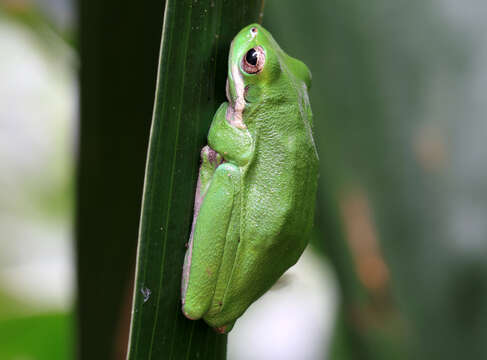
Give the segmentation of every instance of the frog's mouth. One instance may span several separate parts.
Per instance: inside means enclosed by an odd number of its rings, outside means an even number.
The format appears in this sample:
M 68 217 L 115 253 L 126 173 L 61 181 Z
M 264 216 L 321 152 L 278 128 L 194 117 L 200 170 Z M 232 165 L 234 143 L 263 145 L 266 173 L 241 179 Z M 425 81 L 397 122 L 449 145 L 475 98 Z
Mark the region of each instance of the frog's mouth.
M 246 129 L 246 126 L 243 121 L 243 112 L 245 108 L 245 97 L 244 99 L 245 88 L 243 79 L 237 64 L 232 64 L 230 70 L 229 77 L 233 80 L 234 88 L 230 89 L 229 80 L 227 77 L 226 88 L 226 94 L 229 105 L 227 108 L 226 117 L 227 120 L 231 125 L 241 129 Z

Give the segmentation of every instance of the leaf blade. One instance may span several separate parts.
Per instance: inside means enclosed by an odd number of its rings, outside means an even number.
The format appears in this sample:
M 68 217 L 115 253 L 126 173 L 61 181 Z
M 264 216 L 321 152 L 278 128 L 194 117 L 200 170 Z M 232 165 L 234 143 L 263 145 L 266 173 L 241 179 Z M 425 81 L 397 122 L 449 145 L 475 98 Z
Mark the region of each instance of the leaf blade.
M 224 98 L 224 85 L 228 47 L 232 38 L 241 27 L 258 18 L 261 0 L 238 3 L 212 0 L 200 1 L 168 1 L 166 5 L 156 96 L 146 172 L 143 206 L 140 229 L 134 304 L 128 359 L 151 358 L 224 358 L 226 351 L 226 336 L 218 335 L 201 321 L 189 321 L 182 316 L 180 301 L 180 282 L 186 242 L 188 237 L 192 218 L 194 192 L 199 162 L 199 151 L 206 141 L 206 135 L 213 113 Z

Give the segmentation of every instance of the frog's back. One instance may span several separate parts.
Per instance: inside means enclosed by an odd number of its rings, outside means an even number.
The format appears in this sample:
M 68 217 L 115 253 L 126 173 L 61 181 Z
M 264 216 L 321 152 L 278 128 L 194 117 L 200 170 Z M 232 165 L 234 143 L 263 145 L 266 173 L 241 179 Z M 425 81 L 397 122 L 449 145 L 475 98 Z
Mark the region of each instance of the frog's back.
M 286 54 L 269 34 L 269 38 L 274 42 L 276 57 L 279 61 L 279 67 L 273 70 L 278 76 L 267 89 L 257 106 L 248 108 L 255 118 L 249 125 L 249 130 L 253 135 L 255 143 L 254 155 L 243 178 L 245 191 L 243 195 L 246 204 L 252 204 L 251 210 L 244 208 L 243 237 L 249 241 L 253 238 L 262 238 L 258 241 L 254 240 L 255 246 L 265 247 L 267 243 L 278 244 L 287 241 L 303 242 L 303 249 L 307 242 L 306 238 L 313 221 L 318 172 L 318 157 L 312 133 L 312 113 L 308 96 L 308 90 L 311 84 L 311 73 L 304 63 Z M 276 236 L 282 238 L 279 242 L 273 241 Z M 257 229 L 256 234 L 251 233 Z M 287 235 L 290 240 L 285 240 Z
M 253 205 L 242 211 L 243 238 L 250 242 L 255 241 L 255 246 L 263 247 L 277 243 L 271 239 L 281 236 L 293 237 L 292 241 L 303 241 L 305 246 L 306 241 L 303 237 L 312 225 L 318 172 L 318 160 L 311 127 L 311 113 L 308 102 L 303 100 L 303 103 L 286 103 L 276 106 L 273 116 L 278 117 L 271 121 L 259 121 L 258 135 L 255 139 L 255 153 L 243 177 L 244 184 L 243 189 L 244 203 Z
M 311 112 L 306 100 L 304 104 L 285 102 L 276 108 L 273 114 L 278 116 L 278 121 L 257 121 L 262 125 L 257 129 L 248 128 L 259 136 L 255 137 L 255 150 L 254 155 L 243 175 L 241 196 L 240 239 L 233 269 L 244 269 L 244 271 L 233 272 L 224 302 L 237 305 L 227 308 L 225 313 L 221 313 L 223 323 L 239 316 L 246 310 L 247 306 L 269 289 L 288 268 L 295 264 L 307 244 L 313 221 L 318 172 L 318 160 L 311 132 Z
M 243 176 L 242 199 L 241 204 L 247 204 L 241 210 L 240 244 L 237 253 L 235 267 L 247 270 L 232 277 L 231 289 L 227 295 L 229 301 L 242 297 L 254 300 L 260 296 L 291 266 L 295 264 L 307 244 L 313 221 L 318 172 L 318 160 L 311 132 L 311 112 L 307 103 L 302 107 L 295 104 L 287 106 L 279 106 L 275 113 L 283 120 L 279 125 L 261 126 L 257 132 L 259 136 L 255 138 L 255 153 Z M 243 285 L 249 283 L 260 284 L 250 288 Z M 259 122 L 264 125 L 277 122 Z M 241 293 L 240 289 L 245 289 L 245 293 Z

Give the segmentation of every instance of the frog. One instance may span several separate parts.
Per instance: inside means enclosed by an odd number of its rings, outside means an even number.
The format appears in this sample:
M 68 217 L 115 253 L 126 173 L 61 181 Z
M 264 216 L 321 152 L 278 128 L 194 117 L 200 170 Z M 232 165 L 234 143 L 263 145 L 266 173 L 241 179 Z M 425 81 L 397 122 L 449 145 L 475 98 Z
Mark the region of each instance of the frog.
M 250 24 L 242 29 L 231 42 L 228 58 L 226 93 L 227 100 L 219 107 L 214 115 L 207 138 L 208 144 L 201 150 L 201 161 L 195 195 L 193 220 L 184 261 L 181 290 L 182 312 L 190 320 L 202 319 L 219 333 L 226 334 L 232 329 L 237 319 L 281 277 L 285 271 L 297 262 L 307 245 L 313 224 L 318 178 L 318 154 L 313 135 L 313 118 L 308 94 L 311 84 L 311 72 L 303 62 L 286 54 L 267 30 L 258 24 Z

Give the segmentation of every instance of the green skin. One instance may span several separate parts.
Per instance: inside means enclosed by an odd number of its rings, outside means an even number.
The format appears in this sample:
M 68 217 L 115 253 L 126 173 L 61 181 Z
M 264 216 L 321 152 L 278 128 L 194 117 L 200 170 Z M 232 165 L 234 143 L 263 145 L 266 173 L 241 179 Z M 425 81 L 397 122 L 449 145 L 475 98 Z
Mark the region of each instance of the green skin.
M 285 54 L 269 33 L 259 25 L 253 24 L 242 29 L 232 42 L 228 64 L 227 96 L 229 101 L 222 104 L 214 116 L 208 137 L 208 146 L 204 147 L 201 154 L 202 160 L 195 197 L 194 219 L 183 271 L 182 290 L 183 314 L 193 320 L 202 318 L 220 333 L 228 333 L 236 321 L 252 303 L 267 291 L 289 267 L 295 264 L 306 247 L 313 221 L 318 173 L 318 158 L 312 134 L 312 114 L 308 97 L 311 75 L 307 67 L 300 61 Z M 253 74 L 246 73 L 242 67 L 247 51 L 258 46 L 265 52 L 265 61 L 261 70 Z

